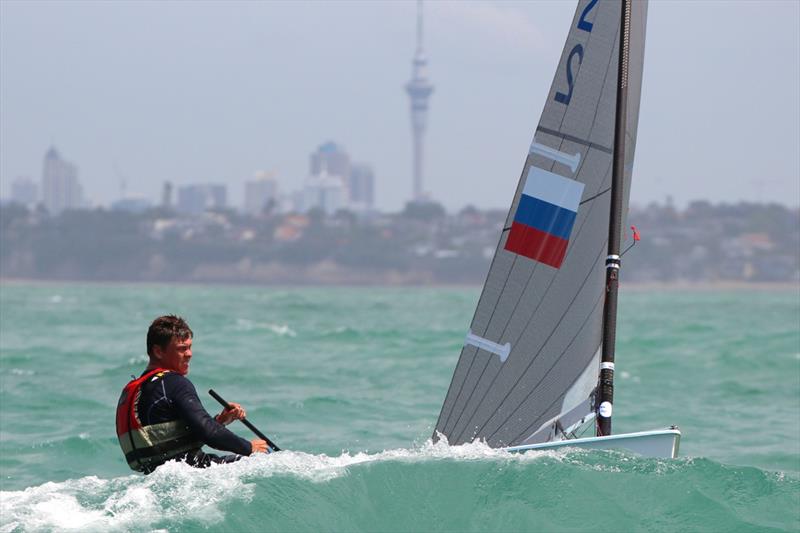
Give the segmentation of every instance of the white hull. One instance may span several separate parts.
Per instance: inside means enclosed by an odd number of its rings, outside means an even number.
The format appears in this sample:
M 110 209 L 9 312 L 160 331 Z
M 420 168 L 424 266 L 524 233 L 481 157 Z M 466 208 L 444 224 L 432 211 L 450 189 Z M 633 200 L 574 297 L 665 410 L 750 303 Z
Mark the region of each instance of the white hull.
M 676 428 L 615 435 L 604 437 L 592 437 L 510 447 L 505 449 L 510 452 L 525 452 L 529 450 L 549 450 L 572 447 L 592 449 L 619 449 L 629 451 L 646 457 L 669 458 L 677 458 L 681 434 L 679 430 Z

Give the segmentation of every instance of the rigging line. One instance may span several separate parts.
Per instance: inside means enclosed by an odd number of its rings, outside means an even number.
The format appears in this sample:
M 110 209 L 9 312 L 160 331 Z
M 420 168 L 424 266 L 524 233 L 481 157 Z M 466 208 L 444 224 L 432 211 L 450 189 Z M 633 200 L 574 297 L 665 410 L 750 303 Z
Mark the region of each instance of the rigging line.
M 603 300 L 604 286 L 600 291 L 599 295 L 591 309 L 591 312 L 587 315 L 578 331 L 569 342 L 560 355 L 532 388 L 526 397 L 521 401 L 508 418 L 501 423 L 497 430 L 485 438 L 488 440 L 494 436 L 505 424 L 510 417 L 526 402 L 536 389 L 545 379 L 558 363 L 560 358 L 573 344 L 585 327 L 593 315 L 599 304 Z M 545 415 L 558 401 L 563 400 L 563 396 L 554 400 L 546 409 L 542 410 L 542 414 L 536 419 L 524 430 L 518 435 L 508 442 L 514 442 L 527 432 L 535 428 L 537 424 L 546 419 Z M 587 362 L 587 365 L 594 358 L 595 353 L 592 353 Z M 576 378 L 572 384 L 578 379 Z
M 590 197 L 585 200 L 581 201 L 579 205 L 582 205 L 591 201 L 607 193 L 611 190 L 611 187 L 609 187 L 604 190 Z
M 553 276 L 550 281 L 530 317 L 527 324 L 521 333 L 517 337 L 512 345 L 516 344 L 525 333 L 530 325 L 531 321 L 536 314 L 543 303 L 550 289 L 555 281 L 556 276 Z M 486 395 L 493 385 L 502 371 L 502 366 L 494 376 L 467 420 L 467 426 L 475 415 L 485 399 Z M 596 204 L 590 206 L 586 217 L 582 220 L 581 225 L 576 233 L 576 240 L 581 230 L 588 220 Z M 533 270 L 518 301 L 517 306 L 522 299 L 529 288 L 531 279 L 533 275 Z M 605 183 L 609 178 L 611 169 L 610 164 L 606 170 L 605 176 L 602 183 Z M 567 249 L 567 258 L 573 248 L 571 247 Z M 483 379 L 483 373 L 479 378 L 478 383 Z M 463 434 L 465 427 L 459 434 L 459 438 Z M 468 405 L 465 405 L 462 412 L 466 411 Z M 504 328 L 503 334 L 506 332 Z M 592 273 L 590 268 L 589 273 Z
M 506 393 L 502 400 L 497 404 L 497 408 L 494 412 L 478 429 L 474 435 L 478 435 L 497 414 L 498 410 L 505 402 L 531 367 L 536 359 L 556 332 L 558 328 L 553 328 L 547 336 L 539 349 L 533 357 L 528 363 L 523 371 L 519 373 L 515 382 Z M 576 300 L 583 290 L 586 283 L 592 275 L 599 260 L 603 253 L 602 248 L 589 270 L 572 298 L 564 311 L 555 323 L 560 323 L 571 309 Z M 478 404 L 478 408 L 483 402 L 483 400 L 500 373 L 498 372 L 495 376 Z M 474 416 L 478 409 L 476 408 L 472 414 L 456 440 L 460 439 L 465 430 Z
M 583 428 L 581 431 L 580 435 L 576 435 L 575 439 L 583 437 L 592 426 L 592 424 L 584 423 Z
M 602 97 L 602 90 L 608 81 L 608 74 L 613 60 L 615 56 L 614 51 L 614 46 L 613 44 L 609 51 L 609 60 L 608 58 L 606 69 L 601 87 L 600 95 L 594 105 L 595 105 L 594 114 L 592 120 L 592 124 L 590 128 L 590 136 L 597 123 L 597 115 L 599 111 L 600 104 L 600 100 Z M 512 272 L 516 264 L 516 255 L 510 267 L 502 288 L 492 308 L 492 311 L 482 334 L 485 337 L 490 326 L 499 302 L 503 296 Z M 536 267 L 540 264 L 536 263 L 525 284 L 525 288 L 520 293 L 520 295 L 514 307 L 515 312 L 525 293 L 528 289 L 533 275 L 536 271 Z M 531 166 L 528 163 L 530 153 L 526 158 L 526 160 L 514 198 L 517 198 L 520 192 L 521 182 L 525 175 L 525 170 Z M 469 422 L 485 398 L 487 389 L 470 416 Z M 464 385 L 469 378 L 469 372 L 464 378 L 460 385 L 459 394 L 459 398 L 463 389 Z M 545 298 L 554 281 L 555 275 L 542 296 L 542 300 Z M 452 406 L 451 410 L 448 414 L 448 419 L 445 425 L 448 425 L 453 412 L 457 406 L 457 401 L 456 405 Z M 563 127 L 564 121 L 566 117 L 566 108 L 562 115 L 560 125 L 559 123 L 559 128 Z M 488 365 L 485 365 L 484 368 L 479 377 L 477 383 L 480 383 L 483 376 Z M 464 405 L 459 416 L 459 420 L 467 409 L 468 403 Z M 577 84 L 580 73 L 581 64 L 578 69 L 575 79 L 575 83 Z M 577 239 L 583 226 L 583 223 L 578 229 L 575 235 L 576 239 Z M 491 383 L 492 385 L 494 383 L 497 377 L 502 370 L 502 367 L 494 377 Z M 591 33 L 586 43 L 587 48 L 592 39 L 593 35 Z M 581 162 L 581 168 L 575 170 L 579 174 L 585 160 L 585 157 Z M 512 205 L 508 215 L 507 220 L 511 217 L 513 206 L 513 200 Z M 559 148 L 563 147 L 564 140 L 563 138 L 559 144 Z M 539 307 L 538 305 L 531 316 L 532 319 Z M 554 161 L 550 166 L 550 170 L 552 171 L 555 165 Z M 503 331 L 504 334 L 509 324 L 506 324 Z M 500 243 L 498 243 L 496 254 L 500 247 Z M 483 290 L 485 293 L 486 286 L 485 284 Z M 602 181 L 605 182 L 608 176 Z M 477 307 L 476 312 L 474 316 L 477 316 Z M 472 364 L 470 365 L 470 373 L 471 371 Z M 527 330 L 527 325 L 523 332 Z M 483 293 L 482 291 L 481 300 L 483 297 Z M 480 307 L 480 299 L 478 304 Z M 501 235 L 501 242 L 502 240 L 502 233 Z M 539 304 L 541 306 L 541 299 Z M 457 428 L 458 423 L 457 421 L 456 426 Z M 491 273 L 491 267 L 490 269 L 490 275 Z M 488 274 L 487 279 L 488 281 Z

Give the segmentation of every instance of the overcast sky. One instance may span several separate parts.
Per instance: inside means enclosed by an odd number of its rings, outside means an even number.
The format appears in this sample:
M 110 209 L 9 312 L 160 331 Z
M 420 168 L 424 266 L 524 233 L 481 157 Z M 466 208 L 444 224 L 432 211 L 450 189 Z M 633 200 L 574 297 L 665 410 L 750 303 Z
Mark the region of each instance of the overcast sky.
M 402 87 L 409 80 L 415 43 L 415 2 L 20 2 L 0 0 L 0 194 L 6 197 L 16 176 L 40 178 L 43 154 L 51 143 L 79 169 L 79 177 L 92 204 L 107 204 L 119 197 L 121 180 L 127 181 L 127 193 L 158 199 L 162 183 L 222 182 L 229 185 L 229 204 L 242 205 L 242 183 L 259 170 L 275 170 L 284 191 L 300 188 L 308 172 L 309 153 L 329 139 L 344 145 L 353 160 L 374 166 L 378 208 L 398 210 L 411 196 L 411 139 L 408 98 Z M 640 205 L 672 196 L 680 206 L 693 199 L 730 202 L 742 200 L 773 201 L 797 207 L 800 198 L 800 1 L 694 1 L 654 0 L 650 2 L 643 91 L 632 200 Z M 575 2 L 426 2 L 425 7 L 425 45 L 434 92 L 431 98 L 426 145 L 425 190 L 452 210 L 471 204 L 483 207 L 508 207 L 575 10 Z

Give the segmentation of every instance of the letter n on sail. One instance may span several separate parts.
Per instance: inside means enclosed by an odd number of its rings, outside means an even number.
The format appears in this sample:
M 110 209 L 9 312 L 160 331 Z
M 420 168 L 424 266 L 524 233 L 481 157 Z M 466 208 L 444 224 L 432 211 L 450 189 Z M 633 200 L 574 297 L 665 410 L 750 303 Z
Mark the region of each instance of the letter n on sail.
M 557 174 L 532 166 L 528 172 L 525 183 L 505 247 L 509 251 L 526 257 L 559 269 L 563 262 L 584 187 L 583 183 L 563 177 Z

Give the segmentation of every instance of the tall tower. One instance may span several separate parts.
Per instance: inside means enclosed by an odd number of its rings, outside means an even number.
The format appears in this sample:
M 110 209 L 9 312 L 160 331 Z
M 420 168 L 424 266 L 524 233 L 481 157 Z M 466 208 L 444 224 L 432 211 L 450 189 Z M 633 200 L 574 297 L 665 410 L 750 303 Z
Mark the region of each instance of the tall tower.
M 410 99 L 410 103 L 413 143 L 413 196 L 412 201 L 422 201 L 424 197 L 422 180 L 423 176 L 423 139 L 427 120 L 428 100 L 433 90 L 433 86 L 427 78 L 427 59 L 423 50 L 423 33 L 422 0 L 418 0 L 417 7 L 417 35 L 416 50 L 413 60 L 412 78 L 405 87 Z

